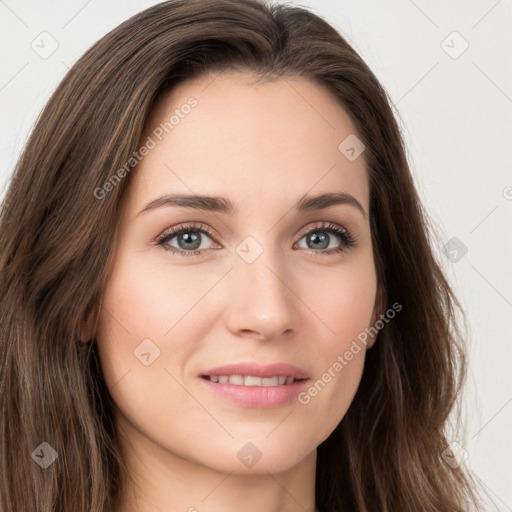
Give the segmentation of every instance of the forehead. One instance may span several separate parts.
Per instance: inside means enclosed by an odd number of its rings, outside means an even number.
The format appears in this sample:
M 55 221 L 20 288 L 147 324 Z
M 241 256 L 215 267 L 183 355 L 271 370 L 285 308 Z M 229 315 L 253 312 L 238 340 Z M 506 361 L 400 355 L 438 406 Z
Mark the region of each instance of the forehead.
M 164 192 L 206 194 L 230 197 L 237 204 L 245 202 L 247 207 L 260 208 L 295 200 L 304 194 L 340 191 L 352 194 L 368 209 L 369 192 L 364 154 L 351 162 L 340 150 L 338 145 L 357 132 L 348 114 L 323 86 L 301 77 L 282 77 L 272 81 L 255 81 L 254 75 L 240 71 L 216 75 L 210 74 L 184 82 L 159 99 L 148 119 L 141 141 L 142 146 L 150 137 L 156 144 L 136 167 L 132 188 L 134 207 Z M 260 197 L 259 204 L 249 202 L 249 197 Z

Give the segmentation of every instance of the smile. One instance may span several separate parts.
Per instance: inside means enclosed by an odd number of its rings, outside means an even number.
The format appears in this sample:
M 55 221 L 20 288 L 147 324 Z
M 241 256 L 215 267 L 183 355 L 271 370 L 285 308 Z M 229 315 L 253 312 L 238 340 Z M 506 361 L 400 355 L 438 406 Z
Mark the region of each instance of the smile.
M 294 377 L 281 376 L 267 377 L 250 376 L 236 375 L 224 375 L 220 376 L 212 375 L 203 377 L 215 383 L 227 383 L 240 386 L 262 386 L 264 387 L 290 385 L 296 380 Z

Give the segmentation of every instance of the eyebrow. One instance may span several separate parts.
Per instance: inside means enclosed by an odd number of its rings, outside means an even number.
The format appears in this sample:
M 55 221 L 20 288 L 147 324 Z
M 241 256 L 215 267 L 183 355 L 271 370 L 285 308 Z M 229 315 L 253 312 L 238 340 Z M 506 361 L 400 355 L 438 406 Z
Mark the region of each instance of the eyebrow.
M 181 207 L 221 213 L 232 215 L 239 211 L 238 206 L 234 204 L 227 198 L 201 195 L 165 194 L 147 203 L 137 216 L 148 211 L 163 207 Z M 339 192 L 337 193 L 324 193 L 319 195 L 313 196 L 304 195 L 295 205 L 296 210 L 300 212 L 307 212 L 325 209 L 335 205 L 348 205 L 354 207 L 367 219 L 368 215 L 361 203 L 353 196 L 346 193 Z

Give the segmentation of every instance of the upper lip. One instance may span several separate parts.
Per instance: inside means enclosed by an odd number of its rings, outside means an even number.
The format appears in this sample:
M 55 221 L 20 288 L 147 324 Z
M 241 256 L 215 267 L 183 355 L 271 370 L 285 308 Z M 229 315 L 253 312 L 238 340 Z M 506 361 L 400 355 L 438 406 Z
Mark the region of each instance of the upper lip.
M 294 365 L 286 363 L 262 364 L 251 362 L 247 362 L 245 363 L 238 363 L 216 367 L 201 374 L 201 376 L 225 376 L 236 375 L 262 377 L 268 377 L 281 376 L 292 377 L 295 379 L 307 379 L 308 377 L 307 373 Z

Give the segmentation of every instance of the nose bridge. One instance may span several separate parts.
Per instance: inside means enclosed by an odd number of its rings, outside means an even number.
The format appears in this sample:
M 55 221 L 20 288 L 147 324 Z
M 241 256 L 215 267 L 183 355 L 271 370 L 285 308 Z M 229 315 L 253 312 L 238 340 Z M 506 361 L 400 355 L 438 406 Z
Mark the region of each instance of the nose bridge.
M 229 321 L 231 329 L 235 331 L 246 330 L 257 332 L 266 337 L 278 336 L 288 330 L 297 328 L 298 313 L 297 308 L 300 302 L 293 293 L 292 274 L 286 264 L 284 256 L 274 246 L 267 246 L 251 237 L 247 237 L 236 249 L 233 272 L 231 272 L 230 307 Z

